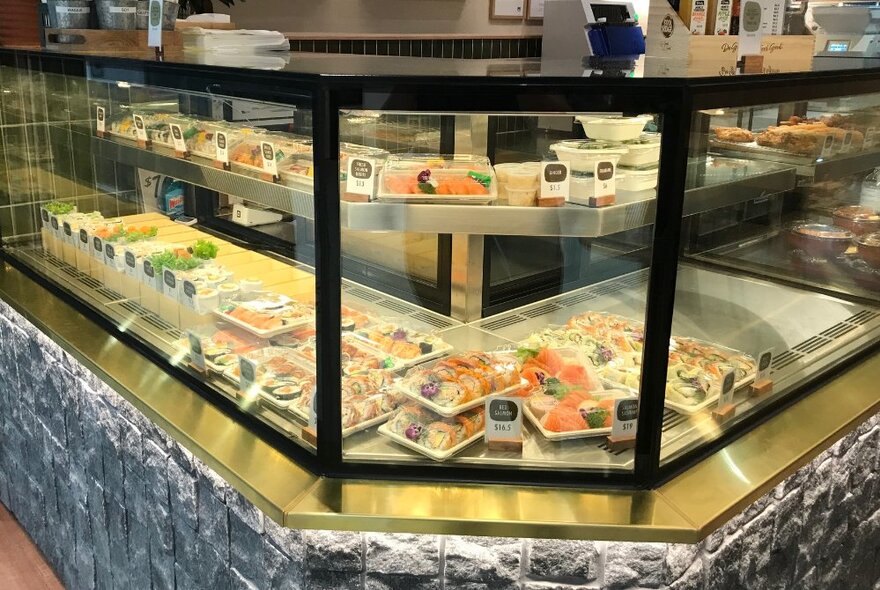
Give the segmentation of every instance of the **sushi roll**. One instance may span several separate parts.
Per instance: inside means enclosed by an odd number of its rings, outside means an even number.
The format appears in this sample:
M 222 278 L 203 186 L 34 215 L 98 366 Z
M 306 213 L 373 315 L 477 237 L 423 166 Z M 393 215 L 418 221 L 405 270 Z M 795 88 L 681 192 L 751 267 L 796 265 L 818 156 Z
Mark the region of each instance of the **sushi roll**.
M 214 364 L 224 364 L 217 361 L 219 359 L 226 356 L 233 356 L 237 362 L 237 355 L 230 355 L 230 348 L 226 346 L 208 346 L 203 349 L 204 356 L 206 360 Z
M 353 332 L 356 327 L 356 322 L 354 318 L 348 317 L 342 317 L 341 322 L 341 330 L 344 332 Z
M 447 423 L 438 421 L 430 423 L 425 427 L 420 439 L 420 443 L 428 449 L 437 450 L 447 450 L 453 447 L 460 442 L 458 439 L 458 434 L 455 427 Z
M 298 397 L 302 394 L 302 389 L 299 385 L 293 384 L 295 385 L 286 385 L 276 388 L 269 393 L 274 398 L 280 401 L 291 401 Z
M 547 413 L 556 407 L 560 403 L 555 397 L 541 393 L 531 398 L 527 402 L 532 413 L 539 420 Z
M 359 407 L 357 405 L 358 396 L 356 396 L 347 400 L 343 400 L 341 409 L 342 415 L 342 424 L 343 428 L 348 428 L 354 426 L 362 421 Z
M 404 435 L 407 429 L 412 425 L 421 425 L 429 420 L 429 414 L 427 410 L 419 406 L 413 404 L 402 407 L 392 418 L 387 424 L 391 431 L 399 435 Z
M 395 410 L 402 403 L 402 396 L 394 393 L 384 392 L 386 393 L 381 394 L 380 405 L 381 414 L 386 414 Z

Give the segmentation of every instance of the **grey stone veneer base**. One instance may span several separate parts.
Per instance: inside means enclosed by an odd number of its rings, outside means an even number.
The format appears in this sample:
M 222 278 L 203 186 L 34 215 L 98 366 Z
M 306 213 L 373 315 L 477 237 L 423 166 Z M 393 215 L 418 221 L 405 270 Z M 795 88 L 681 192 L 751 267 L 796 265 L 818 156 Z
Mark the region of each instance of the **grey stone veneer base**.
M 880 585 L 880 421 L 876 415 L 698 545 L 493 538 L 285 530 L 266 517 L 208 467 L 146 419 L 141 413 L 4 303 L 0 304 L 0 500 L 13 512 L 69 588 L 171 589 L 230 588 L 417 590 L 544 590 L 665 588 L 678 589 L 872 589 Z

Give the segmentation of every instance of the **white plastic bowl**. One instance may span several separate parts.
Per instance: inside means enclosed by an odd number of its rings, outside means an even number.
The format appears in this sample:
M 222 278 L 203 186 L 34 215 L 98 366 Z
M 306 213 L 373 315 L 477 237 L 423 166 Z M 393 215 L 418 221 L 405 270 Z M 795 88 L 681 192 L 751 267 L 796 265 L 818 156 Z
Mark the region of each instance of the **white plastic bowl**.
M 593 173 L 596 162 L 605 161 L 612 161 L 616 166 L 622 156 L 629 152 L 625 146 L 612 146 L 608 144 L 593 142 L 586 140 L 568 140 L 552 144 L 549 149 L 555 153 L 560 161 L 568 161 L 573 171 Z
M 587 136 L 592 139 L 611 141 L 625 141 L 639 138 L 646 124 L 651 121 L 652 117 L 644 115 L 634 117 L 609 116 L 605 117 L 593 116 L 576 116 L 577 121 L 582 125 Z
M 616 185 L 619 190 L 630 192 L 635 192 L 647 190 L 655 188 L 658 182 L 658 168 L 643 170 L 630 169 L 622 170 L 618 169 L 618 175 Z M 620 173 L 625 175 L 621 178 Z
M 640 137 L 622 144 L 622 146 L 628 148 L 628 153 L 621 157 L 619 164 L 623 166 L 641 167 L 658 164 L 660 157 L 660 139 L 659 135 L 653 134 L 642 134 Z

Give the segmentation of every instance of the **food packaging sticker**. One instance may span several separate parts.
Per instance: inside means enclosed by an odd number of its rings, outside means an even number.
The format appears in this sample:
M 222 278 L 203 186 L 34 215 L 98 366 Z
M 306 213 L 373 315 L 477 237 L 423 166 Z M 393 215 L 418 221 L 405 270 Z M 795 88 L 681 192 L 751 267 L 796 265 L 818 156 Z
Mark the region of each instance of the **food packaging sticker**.
M 40 209 L 40 215 L 43 227 L 49 230 L 51 226 L 50 223 L 50 214 L 48 210 L 42 207 Z
M 277 164 L 275 157 L 276 152 L 274 146 L 271 142 L 261 142 L 262 159 L 264 172 L 274 177 L 278 177 Z
M 755 378 L 755 382 L 758 382 L 770 379 L 772 360 L 772 350 L 766 350 L 759 355 L 758 360 L 757 370 Z
M 163 0 L 149 0 L 148 17 L 149 15 L 148 26 L 148 36 L 147 43 L 149 47 L 162 47 L 162 26 L 163 4 Z
M 197 289 L 195 283 L 189 280 L 184 280 L 182 283 L 181 302 L 184 307 L 194 310 L 196 309 L 196 300 L 195 298 Z
M 570 193 L 570 167 L 568 162 L 557 161 L 542 162 L 541 182 L 540 189 L 540 198 L 554 198 L 563 197 L 566 202 L 569 201 Z
M 486 424 L 485 437 L 486 442 L 494 440 L 505 440 L 521 438 L 522 430 L 522 399 L 514 397 L 494 397 L 486 400 L 485 407 Z
M 108 11 L 112 14 L 136 14 L 136 7 L 111 6 L 110 6 Z
M 190 349 L 190 357 L 192 365 L 200 372 L 206 372 L 206 363 L 201 338 L 195 333 L 189 330 L 188 337 Z
M 371 159 L 358 157 L 356 158 L 349 158 L 347 173 L 346 188 L 346 192 L 349 193 L 372 196 L 374 191 L 375 181 L 375 161 Z
M 55 215 L 51 215 L 50 220 L 50 227 L 52 231 L 58 238 L 62 237 L 61 225 L 57 216 Z
M 106 265 L 115 268 L 117 263 L 116 259 L 116 255 L 115 246 L 109 243 L 104 243 L 104 261 Z
M 126 250 L 124 254 L 124 270 L 126 275 L 132 278 L 138 278 L 137 259 L 133 251 Z
M 104 249 L 103 238 L 96 236 L 92 236 L 91 243 L 91 252 L 93 257 L 100 261 L 104 261 Z
M 136 130 L 136 135 L 138 140 L 146 142 L 148 139 L 147 133 L 144 121 L 142 116 L 135 114 L 133 118 Z
M 634 398 L 620 398 L 615 400 L 613 412 L 611 437 L 615 438 L 632 438 L 636 436 L 638 415 L 638 399 Z
M 166 296 L 176 301 L 179 301 L 179 291 L 177 278 L 173 270 L 168 269 L 164 269 L 162 274 L 163 292 Z
M 258 363 L 242 356 L 239 359 L 240 376 L 239 387 L 241 395 L 248 399 L 253 399 L 257 397 L 259 388 L 257 383 Z
M 70 244 L 74 244 L 73 231 L 70 223 L 66 221 L 62 223 L 63 237 L 64 241 Z
M 150 260 L 144 259 L 141 265 L 141 276 L 143 283 L 154 289 L 159 290 L 154 266 Z
M 87 254 L 90 252 L 90 237 L 86 229 L 80 229 L 78 233 L 78 239 L 77 241 L 78 249 Z
M 184 139 L 182 130 L 178 124 L 170 124 L 170 129 L 174 146 L 175 151 L 183 153 L 187 152 L 187 148 L 186 143 Z
M 57 6 L 56 4 L 55 8 L 56 14 L 90 14 L 90 7 L 86 6 L 85 7 L 69 6 Z
M 101 106 L 96 106 L 96 117 L 97 131 L 103 134 L 106 130 L 106 124 L 105 109 Z
M 594 166 L 594 197 L 614 196 L 616 193 L 616 166 L 614 162 L 610 161 L 597 161 Z
M 732 367 L 723 375 L 721 379 L 717 381 L 715 387 L 720 388 L 720 392 L 718 404 L 718 408 L 724 408 L 732 404 L 736 380 L 735 371 Z
M 215 135 L 216 160 L 224 164 L 229 164 L 228 145 L 228 138 L 225 132 L 221 132 L 217 131 Z

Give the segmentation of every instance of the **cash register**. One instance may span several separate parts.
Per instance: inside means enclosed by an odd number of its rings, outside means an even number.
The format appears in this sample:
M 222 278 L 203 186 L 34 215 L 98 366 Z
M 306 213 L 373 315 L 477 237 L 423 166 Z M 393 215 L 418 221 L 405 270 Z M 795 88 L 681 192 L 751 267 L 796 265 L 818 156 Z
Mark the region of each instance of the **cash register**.
M 808 24 L 817 37 L 816 56 L 828 58 L 880 58 L 880 2 L 842 2 L 833 4 L 810 3 L 811 18 L 808 15 Z

